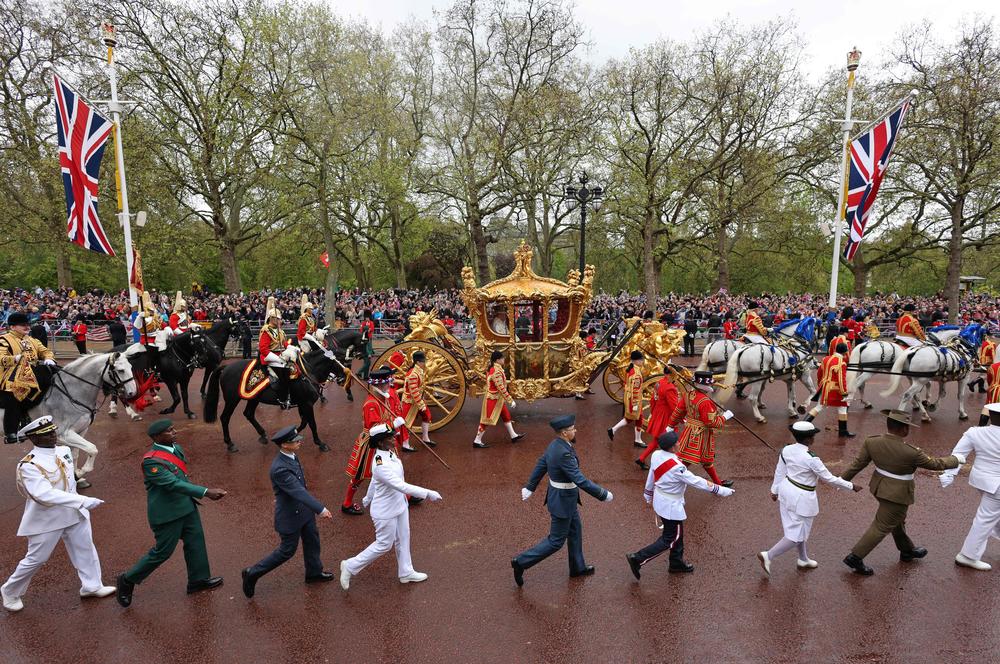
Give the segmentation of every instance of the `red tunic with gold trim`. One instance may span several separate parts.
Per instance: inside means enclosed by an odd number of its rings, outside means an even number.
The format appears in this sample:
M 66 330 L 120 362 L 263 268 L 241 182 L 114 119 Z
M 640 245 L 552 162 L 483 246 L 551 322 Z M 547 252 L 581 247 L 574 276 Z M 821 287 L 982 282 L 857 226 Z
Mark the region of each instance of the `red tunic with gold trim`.
M 850 353 L 852 346 L 851 342 L 845 334 L 840 334 L 831 340 L 828 351 L 828 356 L 836 353 L 836 348 L 839 343 L 843 343 L 849 348 L 845 356 Z
M 171 329 L 175 332 L 181 333 L 189 331 L 190 327 L 190 321 L 186 313 L 182 316 L 178 313 L 171 313 L 168 323 Z
M 677 455 L 681 460 L 691 463 L 709 464 L 714 463 L 715 453 L 715 431 L 724 427 L 725 420 L 714 403 L 706 394 L 692 389 L 685 398 L 680 398 L 671 420 L 675 427 L 683 419 L 685 426 L 679 437 Z
M 371 467 L 374 450 L 370 445 L 368 432 L 370 428 L 379 424 L 384 424 L 391 429 L 393 421 L 397 416 L 401 416 L 402 408 L 395 390 L 390 387 L 385 403 L 389 406 L 389 410 L 373 395 L 368 396 L 362 407 L 362 412 L 364 428 L 355 441 L 345 472 L 348 476 L 357 481 L 368 479 L 372 477 Z M 404 427 L 397 431 L 395 439 L 398 454 L 401 443 L 408 439 L 408 433 Z
M 512 403 L 514 398 L 508 392 L 505 372 L 502 367 L 494 364 L 490 369 L 487 375 L 487 390 L 483 400 L 480 423 L 484 426 L 494 426 L 501 419 L 505 422 L 511 421 L 511 416 L 507 404 Z
M 285 350 L 287 342 L 283 331 L 279 328 L 273 328 L 266 324 L 261 330 L 259 341 L 259 359 L 261 364 L 266 366 L 267 364 L 265 357 L 272 352 L 278 355 Z
M 162 320 L 159 315 L 153 314 L 143 313 L 136 320 L 137 323 L 141 317 L 139 343 L 146 345 L 155 345 L 156 341 L 156 335 L 162 327 Z
M 847 362 L 842 355 L 836 353 L 823 359 L 818 372 L 818 379 L 820 387 L 820 403 L 825 406 L 836 407 L 844 407 L 848 405 L 844 400 L 848 392 L 847 387 L 847 373 L 846 368 Z
M 640 427 L 643 425 L 642 416 L 642 387 L 643 379 L 641 370 L 638 370 L 634 365 L 630 365 L 626 375 L 624 386 L 624 417 L 627 421 L 634 422 L 636 427 Z
M 766 338 L 768 333 L 766 328 L 763 323 L 762 318 L 755 311 L 749 310 L 746 315 L 745 327 L 748 334 L 756 334 Z
M 652 436 L 655 443 L 657 437 L 663 433 L 670 424 L 673 415 L 681 399 L 680 393 L 669 377 L 665 376 L 657 383 L 656 391 L 650 401 L 650 414 L 646 431 Z
M 425 422 L 431 423 L 431 413 L 424 400 L 423 394 L 425 381 L 425 371 L 415 364 L 406 375 L 404 382 L 404 390 L 402 398 L 403 408 L 403 416 L 408 427 L 412 427 L 418 416 Z
M 996 359 L 996 351 L 997 343 L 987 338 L 983 340 L 983 341 L 979 350 L 978 363 L 984 367 L 988 367 L 993 364 Z
M 308 315 L 302 315 L 298 322 L 296 337 L 301 342 L 304 338 L 306 334 L 315 335 L 318 328 L 315 318 Z
M 1000 402 L 1000 362 L 996 362 L 989 366 L 986 374 L 987 388 L 986 403 L 996 403 Z
M 896 320 L 896 334 L 899 335 L 912 337 L 924 341 L 926 337 L 923 329 L 916 317 L 909 313 L 904 313 Z

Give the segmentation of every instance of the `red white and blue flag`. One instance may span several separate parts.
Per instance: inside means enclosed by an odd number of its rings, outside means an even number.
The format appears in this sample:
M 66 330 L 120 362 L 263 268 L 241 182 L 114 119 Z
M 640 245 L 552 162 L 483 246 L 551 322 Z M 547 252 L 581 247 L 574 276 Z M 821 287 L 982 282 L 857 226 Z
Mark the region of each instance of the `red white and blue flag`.
M 111 122 L 93 108 L 75 91 L 55 75 L 56 116 L 60 166 L 65 190 L 67 211 L 67 230 L 70 241 L 90 250 L 111 256 L 115 253 L 99 220 L 97 210 L 99 169 L 104 150 L 113 126 Z
M 864 236 L 866 226 L 894 147 L 896 140 L 904 119 L 911 105 L 911 99 L 907 98 L 889 114 L 874 124 L 869 129 L 852 140 L 850 144 L 850 165 L 845 217 L 849 227 L 849 233 L 843 255 L 845 259 L 852 260 Z

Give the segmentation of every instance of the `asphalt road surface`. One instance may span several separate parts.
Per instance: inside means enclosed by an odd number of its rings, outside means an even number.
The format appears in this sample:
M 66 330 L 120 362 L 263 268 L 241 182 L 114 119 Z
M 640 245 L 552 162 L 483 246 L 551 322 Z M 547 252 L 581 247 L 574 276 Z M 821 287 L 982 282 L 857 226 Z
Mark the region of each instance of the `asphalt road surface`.
M 218 425 L 174 416 L 195 482 L 230 491 L 220 502 L 205 501 L 201 509 L 213 573 L 225 576 L 224 587 L 188 597 L 181 550 L 136 590 L 132 608 L 122 610 L 112 598 L 80 601 L 78 581 L 62 546 L 35 577 L 19 614 L 0 613 L 2 662 L 396 662 L 997 662 L 1000 649 L 997 601 L 1000 572 L 975 572 L 953 564 L 979 501 L 964 472 L 952 487 L 942 491 L 932 473 L 921 472 L 907 527 L 915 542 L 931 551 L 924 560 L 902 565 L 889 537 L 866 560 L 877 573 L 868 579 L 853 574 L 840 562 L 871 520 L 877 504 L 871 495 L 819 488 L 821 508 L 809 545 L 818 570 L 797 571 L 794 551 L 776 560 L 767 579 L 754 556 L 782 536 L 777 507 L 767 496 L 777 455 L 731 422 L 719 437 L 717 467 L 722 477 L 735 479 L 736 495 L 724 499 L 691 489 L 687 493 L 686 557 L 697 567 L 692 575 L 668 575 L 665 557 L 645 566 L 641 583 L 633 579 L 623 556 L 658 537 L 653 514 L 641 498 L 645 475 L 632 462 L 636 452 L 627 429 L 610 443 L 604 430 L 620 417 L 620 407 L 601 393 L 582 401 L 552 399 L 517 405 L 516 427 L 528 436 L 513 446 L 500 426 L 487 433 L 488 450 L 472 449 L 480 402 L 469 399 L 462 414 L 435 437 L 448 471 L 425 451 L 405 457 L 407 481 L 440 491 L 445 500 L 411 509 L 412 551 L 416 569 L 430 574 L 425 583 L 400 585 L 391 553 L 353 579 L 349 593 L 335 583 L 305 586 L 301 554 L 259 582 L 255 598 L 248 600 L 241 593 L 239 572 L 276 546 L 268 469 L 276 447 L 261 445 L 238 411 L 232 427 L 240 452 L 226 454 Z M 597 575 L 570 580 L 565 550 L 527 572 L 522 590 L 513 583 L 509 559 L 548 533 L 543 490 L 522 503 L 519 490 L 552 435 L 546 423 L 554 414 L 576 412 L 584 474 L 616 494 L 610 505 L 583 495 L 584 552 Z M 156 415 L 147 411 L 144 423 L 99 415 L 88 437 L 102 450 L 87 493 L 107 501 L 92 517 L 106 584 L 135 562 L 154 542 L 146 521 L 140 460 L 149 443 L 144 428 Z M 343 470 L 360 422 L 361 399 L 349 404 L 340 391 L 330 390 L 330 401 L 317 409 L 321 434 L 333 450 L 323 455 L 308 438 L 300 453 L 311 490 L 335 512 L 334 521 L 320 521 L 324 563 L 331 572 L 374 539 L 369 516 L 345 516 L 338 511 L 347 480 Z M 0 448 L 0 576 L 7 577 L 25 551 L 25 540 L 14 536 L 24 506 L 14 481 L 16 462 L 27 448 Z M 879 411 L 851 411 L 851 428 L 860 436 L 845 444 L 837 439 L 835 413 L 827 409 L 816 423 L 825 429 L 814 448 L 836 474 L 850 462 L 863 437 L 885 430 Z M 983 396 L 969 398 L 970 421 L 959 423 L 953 388 L 930 424 L 914 430 L 910 441 L 933 454 L 946 454 L 968 425 L 977 420 Z M 782 385 L 768 387 L 769 423 L 752 428 L 775 445 L 790 442 Z M 266 406 L 257 412 L 270 432 L 297 420 L 294 414 Z M 897 403 L 876 396 L 887 380 L 881 376 L 868 386 L 879 408 Z M 200 413 L 200 372 L 192 382 L 192 404 Z M 753 421 L 747 404 L 738 402 L 732 408 L 745 422 Z M 984 560 L 1000 564 L 1000 547 L 991 543 Z M 867 484 L 870 468 L 858 477 Z

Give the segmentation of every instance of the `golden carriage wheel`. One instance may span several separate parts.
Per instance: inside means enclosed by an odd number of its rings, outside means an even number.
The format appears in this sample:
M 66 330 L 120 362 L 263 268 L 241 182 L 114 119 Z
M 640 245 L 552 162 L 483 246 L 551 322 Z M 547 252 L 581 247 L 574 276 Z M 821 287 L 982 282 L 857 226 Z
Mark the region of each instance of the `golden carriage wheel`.
M 404 369 L 396 372 L 397 388 L 402 399 L 401 387 L 404 371 L 413 365 L 412 356 L 417 351 L 423 351 L 427 360 L 427 371 L 424 398 L 431 411 L 432 419 L 429 430 L 435 431 L 445 426 L 456 417 L 461 410 L 466 398 L 466 380 L 462 364 L 454 355 L 436 344 L 423 341 L 405 341 L 389 348 L 380 355 L 373 364 L 373 369 L 384 367 L 393 367 L 389 360 L 394 353 L 399 352 L 405 356 Z
M 619 403 L 624 403 L 624 379 L 615 368 L 613 363 L 607 367 L 603 373 L 602 380 L 604 388 L 609 397 Z

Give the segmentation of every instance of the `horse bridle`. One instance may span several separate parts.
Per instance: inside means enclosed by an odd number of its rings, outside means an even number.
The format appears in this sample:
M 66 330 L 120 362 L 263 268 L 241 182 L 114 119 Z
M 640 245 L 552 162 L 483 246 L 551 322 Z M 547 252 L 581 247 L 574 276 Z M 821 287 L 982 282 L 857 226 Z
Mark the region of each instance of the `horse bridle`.
M 116 371 L 108 371 L 122 354 L 115 352 L 107 359 L 99 377 L 99 382 L 92 382 L 64 368 L 60 368 L 54 375 L 52 383 L 52 389 L 58 390 L 74 405 L 89 412 L 92 423 L 97 413 L 103 405 L 103 401 L 93 408 L 81 402 L 71 395 L 65 384 L 63 376 L 65 374 L 85 384 L 104 390 L 106 384 L 111 388 L 106 392 L 117 398 L 121 396 L 121 390 L 130 383 L 135 382 L 134 374 L 130 371 L 127 381 L 119 378 Z

